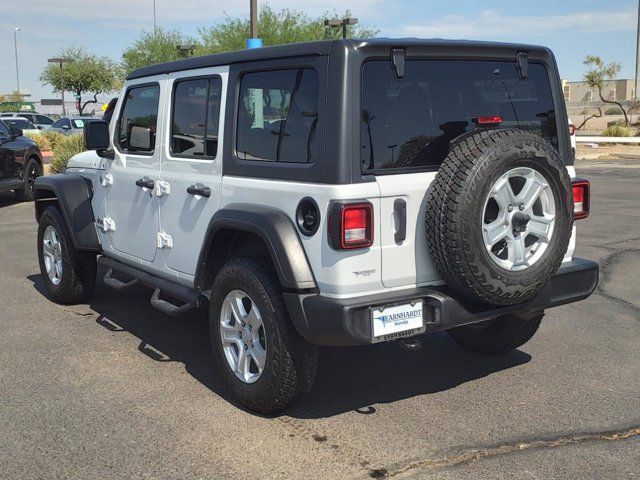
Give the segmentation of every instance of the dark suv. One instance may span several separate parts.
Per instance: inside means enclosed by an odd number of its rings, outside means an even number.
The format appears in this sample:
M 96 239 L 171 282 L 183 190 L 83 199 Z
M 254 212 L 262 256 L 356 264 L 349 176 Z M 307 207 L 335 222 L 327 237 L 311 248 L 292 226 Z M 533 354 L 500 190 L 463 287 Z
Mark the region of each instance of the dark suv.
M 0 120 L 0 192 L 14 190 L 19 199 L 33 201 L 33 185 L 36 178 L 42 175 L 43 166 L 41 153 L 35 141 L 23 135 L 22 130 L 10 127 Z

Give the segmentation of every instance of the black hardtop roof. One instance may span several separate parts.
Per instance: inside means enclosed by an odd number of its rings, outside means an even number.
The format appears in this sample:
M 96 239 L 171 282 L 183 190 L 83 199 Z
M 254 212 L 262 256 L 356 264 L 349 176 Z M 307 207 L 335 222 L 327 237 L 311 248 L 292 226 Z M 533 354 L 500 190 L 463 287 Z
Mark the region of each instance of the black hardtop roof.
M 143 67 L 135 70 L 127 76 L 127 80 L 135 79 L 174 72 L 260 60 L 306 56 L 315 56 L 328 55 L 335 44 L 351 50 L 355 50 L 369 46 L 426 46 L 435 47 L 440 46 L 448 48 L 457 47 L 465 48 L 490 49 L 539 50 L 549 50 L 544 47 L 532 45 L 482 41 L 435 39 L 401 38 L 397 39 L 384 38 L 364 39 L 328 40 L 288 44 L 254 49 L 249 49 L 195 57 Z

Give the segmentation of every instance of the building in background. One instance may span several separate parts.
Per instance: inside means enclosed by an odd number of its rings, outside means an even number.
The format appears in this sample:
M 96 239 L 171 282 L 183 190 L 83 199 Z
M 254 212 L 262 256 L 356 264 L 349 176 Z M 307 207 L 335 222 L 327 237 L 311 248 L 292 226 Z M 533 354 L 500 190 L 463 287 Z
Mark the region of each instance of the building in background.
M 562 82 L 564 98 L 566 102 L 569 115 L 581 114 L 583 110 L 603 105 L 598 95 L 597 89 L 590 87 L 585 81 L 572 82 L 564 80 Z M 625 105 L 629 101 L 633 99 L 635 94 L 634 89 L 634 79 L 620 79 L 606 82 L 602 92 L 605 99 L 617 101 Z

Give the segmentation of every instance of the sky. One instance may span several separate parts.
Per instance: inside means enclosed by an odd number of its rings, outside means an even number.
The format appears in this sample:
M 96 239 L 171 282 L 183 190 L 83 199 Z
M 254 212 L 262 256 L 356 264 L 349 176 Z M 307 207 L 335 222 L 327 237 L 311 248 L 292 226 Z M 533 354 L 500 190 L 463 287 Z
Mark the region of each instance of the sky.
M 311 16 L 319 16 L 328 11 L 349 9 L 361 24 L 378 28 L 382 37 L 447 38 L 531 43 L 550 47 L 556 55 L 562 78 L 569 80 L 581 80 L 584 70 L 582 62 L 587 54 L 599 55 L 607 62 L 619 61 L 622 65 L 621 78 L 633 78 L 635 71 L 635 51 L 638 2 L 626 0 L 540 0 L 536 1 L 500 0 L 326 0 L 320 2 L 301 2 L 297 0 L 270 0 L 269 5 L 275 9 L 290 8 L 301 10 Z M 3 8 L 0 22 L 0 93 L 7 93 L 16 89 L 16 74 L 14 50 L 14 27 L 22 28 L 17 32 L 20 87 L 32 94 L 32 99 L 55 98 L 50 89 L 40 83 L 39 76 L 48 58 L 56 55 L 62 47 L 73 44 L 85 45 L 89 52 L 119 60 L 124 50 L 132 44 L 141 31 L 153 29 L 153 0 L 28 0 L 22 8 Z M 212 25 L 226 16 L 248 15 L 249 0 L 155 0 L 158 26 L 176 30 L 197 37 L 198 28 Z

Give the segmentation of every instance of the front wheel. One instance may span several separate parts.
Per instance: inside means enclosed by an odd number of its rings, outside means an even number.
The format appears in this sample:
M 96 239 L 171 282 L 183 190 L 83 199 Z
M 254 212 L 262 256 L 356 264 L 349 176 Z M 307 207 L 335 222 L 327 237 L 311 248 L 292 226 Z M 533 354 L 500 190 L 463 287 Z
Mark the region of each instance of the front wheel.
M 537 331 L 544 315 L 543 311 L 530 314 L 509 314 L 479 323 L 461 326 L 447 331 L 458 344 L 467 349 L 484 354 L 504 353 L 515 349 L 521 346 L 531 339 Z
M 74 246 L 61 211 L 55 206 L 48 206 L 44 211 L 39 220 L 38 235 L 38 255 L 41 273 L 48 297 L 55 302 L 61 304 L 68 304 L 75 303 L 89 299 L 94 290 L 97 272 L 96 253 L 79 251 Z
M 306 395 L 314 383 L 317 367 L 318 349 L 300 337 L 292 324 L 282 297 L 281 287 L 272 269 L 265 261 L 249 258 L 237 258 L 231 260 L 220 270 L 213 285 L 209 311 L 209 325 L 213 351 L 227 386 L 236 401 L 251 410 L 268 415 L 283 409 Z

